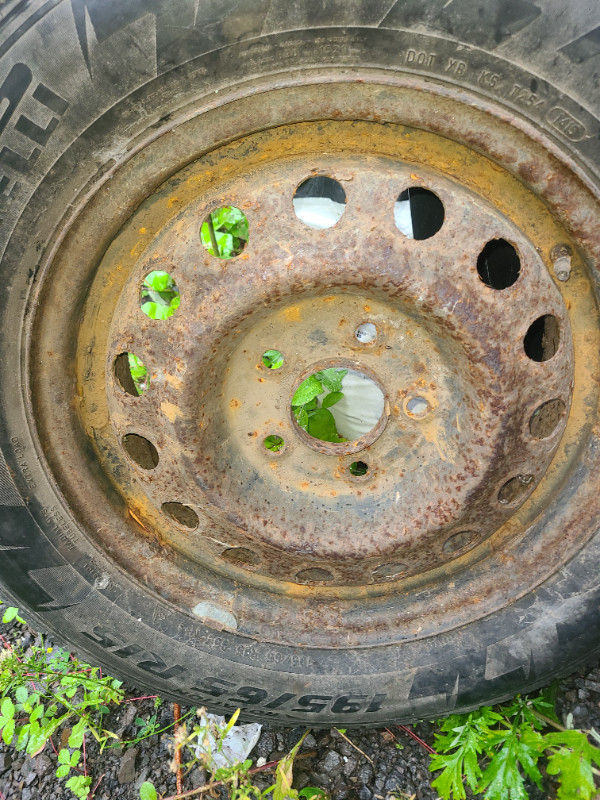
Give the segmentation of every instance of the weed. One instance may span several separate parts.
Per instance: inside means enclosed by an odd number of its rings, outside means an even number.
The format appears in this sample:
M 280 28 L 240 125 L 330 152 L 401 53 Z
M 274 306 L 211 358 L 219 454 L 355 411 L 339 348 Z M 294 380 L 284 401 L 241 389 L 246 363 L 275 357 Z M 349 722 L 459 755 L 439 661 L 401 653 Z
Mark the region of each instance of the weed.
M 329 368 L 312 374 L 305 379 L 298 387 L 291 401 L 293 414 L 299 426 L 305 430 L 313 437 L 322 441 L 335 442 L 343 442 L 348 441 L 338 433 L 334 416 L 329 409 L 343 398 L 342 387 L 342 381 L 349 370 L 343 369 Z M 322 399 L 318 397 L 324 393 Z
M 600 749 L 591 744 L 585 732 L 563 728 L 557 721 L 548 694 L 543 693 L 536 697 L 517 697 L 509 704 L 493 708 L 488 706 L 466 714 L 452 715 L 440 722 L 441 734 L 436 735 L 435 745 L 437 753 L 432 756 L 430 767 L 431 771 L 443 770 L 431 784 L 444 800 L 465 800 L 465 781 L 475 794 L 484 794 L 485 800 L 527 800 L 528 796 L 525 785 L 525 775 L 542 789 L 542 777 L 537 764 L 541 758 L 547 759 L 547 773 L 557 777 L 559 785 L 557 800 L 591 800 L 595 793 L 594 776 L 600 775 Z M 555 728 L 555 732 L 541 733 L 548 726 Z M 600 737 L 594 730 L 591 735 L 600 743 Z

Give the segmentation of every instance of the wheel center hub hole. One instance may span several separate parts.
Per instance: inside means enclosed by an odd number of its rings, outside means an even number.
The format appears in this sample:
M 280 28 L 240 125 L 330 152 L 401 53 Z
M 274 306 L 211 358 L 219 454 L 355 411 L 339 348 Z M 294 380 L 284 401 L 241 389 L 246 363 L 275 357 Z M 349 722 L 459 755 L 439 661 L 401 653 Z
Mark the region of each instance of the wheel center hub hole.
M 382 389 L 373 379 L 363 372 L 341 366 L 331 366 L 312 373 L 298 385 L 291 401 L 292 416 L 298 426 L 313 440 L 337 444 L 354 443 L 360 440 L 362 447 L 371 444 L 381 433 L 385 425 L 384 411 L 385 401 Z

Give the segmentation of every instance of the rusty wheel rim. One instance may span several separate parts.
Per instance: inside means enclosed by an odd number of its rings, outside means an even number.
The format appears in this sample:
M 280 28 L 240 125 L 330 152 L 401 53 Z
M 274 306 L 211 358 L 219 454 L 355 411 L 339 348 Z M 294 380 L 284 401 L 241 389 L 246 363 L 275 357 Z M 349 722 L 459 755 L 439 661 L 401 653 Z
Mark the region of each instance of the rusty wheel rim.
M 581 522 L 564 535 L 542 518 L 576 463 L 598 403 L 591 377 L 597 367 L 597 313 L 586 260 L 589 248 L 536 194 L 484 155 L 430 131 L 374 121 L 296 121 L 223 143 L 176 173 L 132 215 L 94 268 L 95 279 L 84 300 L 75 371 L 79 397 L 75 420 L 84 430 L 58 468 L 55 454 L 48 457 L 59 479 L 76 463 L 80 440 L 93 441 L 103 492 L 114 508 L 109 547 L 125 569 L 169 600 L 212 623 L 252 635 L 299 644 L 375 643 L 443 631 L 489 612 L 540 582 L 583 544 L 591 529 Z M 385 410 L 371 439 L 344 446 L 309 443 L 290 415 L 290 398 L 302 377 L 328 365 L 351 366 L 371 376 L 385 392 Z M 343 218 L 332 228 L 314 232 L 295 217 L 291 200 L 296 186 L 312 174 L 332 175 L 343 185 L 347 199 Z M 244 253 L 224 263 L 201 247 L 198 228 L 209 210 L 225 204 L 244 209 L 251 231 Z M 394 225 L 393 202 L 407 186 L 429 188 L 444 204 L 444 225 L 426 240 L 407 239 Z M 139 290 L 146 273 L 161 268 L 174 275 L 182 304 L 169 320 L 150 320 L 140 311 Z M 508 241 L 519 257 L 519 275 L 509 287 L 495 288 L 478 272 L 477 259 L 489 242 Z M 150 388 L 139 398 L 125 392 L 114 371 L 117 358 L 124 352 L 136 352 L 150 369 Z M 532 323 L 545 317 L 559 327 L 557 347 L 551 326 L 544 329 L 539 360 L 528 355 L 524 344 Z M 123 448 L 126 436 L 150 441 L 158 463 L 142 464 Z M 58 293 L 73 254 L 64 252 L 48 273 L 46 298 Z M 569 281 L 557 280 L 552 253 L 558 245 L 571 256 Z M 275 347 L 287 356 L 282 370 L 266 370 L 259 355 Z M 38 408 L 46 443 L 66 435 L 51 425 L 47 408 Z M 376 340 L 364 346 L 353 333 L 364 322 L 376 325 Z M 277 454 L 264 450 L 263 439 L 279 433 L 286 444 Z M 358 457 L 368 462 L 368 474 L 354 477 L 347 468 Z M 91 513 L 78 492 L 70 503 L 89 523 Z M 326 630 L 314 633 L 315 614 L 326 614 Z M 41 399 L 47 374 L 35 375 Z M 179 519 L 171 504 L 192 511 Z

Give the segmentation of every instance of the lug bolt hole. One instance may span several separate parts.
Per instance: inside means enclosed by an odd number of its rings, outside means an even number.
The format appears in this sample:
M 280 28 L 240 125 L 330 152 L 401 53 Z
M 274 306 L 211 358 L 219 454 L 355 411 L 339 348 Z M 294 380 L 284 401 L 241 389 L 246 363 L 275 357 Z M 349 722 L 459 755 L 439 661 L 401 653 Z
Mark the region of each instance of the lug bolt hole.
M 372 323 L 368 322 L 362 324 L 357 327 L 354 334 L 357 341 L 363 344 L 370 344 L 377 338 L 378 332 L 376 326 Z
M 428 415 L 431 409 L 430 405 L 427 399 L 421 396 L 413 396 L 406 401 L 405 410 L 407 415 L 412 418 L 421 419 Z
M 348 468 L 349 472 L 354 476 L 361 477 L 367 474 L 369 470 L 369 467 L 367 463 L 363 461 L 355 461 L 350 464 Z
M 261 359 L 264 366 L 270 370 L 279 370 L 284 364 L 285 359 L 283 355 L 280 351 L 272 349 L 273 350 L 268 350 L 263 353 Z
M 281 436 L 277 435 L 269 435 L 263 440 L 263 444 L 266 450 L 274 453 L 278 453 L 283 449 L 284 445 L 284 440 Z

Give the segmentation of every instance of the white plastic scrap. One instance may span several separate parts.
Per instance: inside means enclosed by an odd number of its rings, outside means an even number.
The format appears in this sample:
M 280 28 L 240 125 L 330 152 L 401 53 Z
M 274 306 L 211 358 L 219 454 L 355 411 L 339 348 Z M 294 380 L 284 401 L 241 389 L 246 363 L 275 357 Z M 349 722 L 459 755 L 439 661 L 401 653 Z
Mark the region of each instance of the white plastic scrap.
M 246 759 L 257 743 L 263 727 L 257 723 L 236 726 L 232 727 L 222 741 L 220 750 L 211 730 L 223 730 L 226 726 L 226 721 L 224 717 L 208 713 L 204 716 L 208 725 L 199 732 L 199 743 L 196 749 L 196 757 L 201 759 L 207 748 L 210 752 L 214 768 L 219 769 L 241 763 Z

